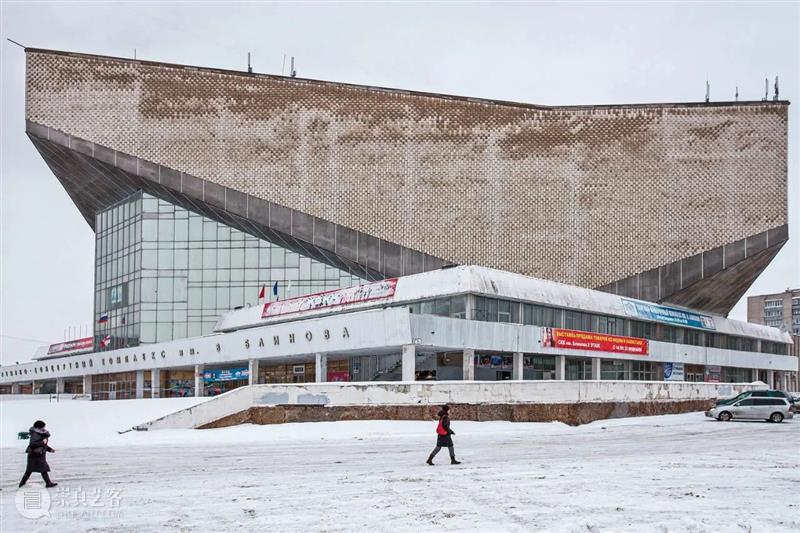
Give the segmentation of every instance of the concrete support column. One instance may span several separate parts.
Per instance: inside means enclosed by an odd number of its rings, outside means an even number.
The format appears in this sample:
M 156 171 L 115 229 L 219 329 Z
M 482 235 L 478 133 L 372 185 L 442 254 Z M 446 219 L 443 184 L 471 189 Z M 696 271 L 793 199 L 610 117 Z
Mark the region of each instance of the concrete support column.
M 767 383 L 770 388 L 774 388 L 775 386 L 775 371 L 773 370 L 768 370 L 767 373 Z
M 512 370 L 512 380 L 523 380 L 523 371 L 524 353 L 520 352 L 513 353 Z
M 160 398 L 161 388 L 160 369 L 151 369 L 151 398 Z
M 565 380 L 565 371 L 566 357 L 563 355 L 555 355 L 555 380 Z
M 137 370 L 136 373 L 135 392 L 135 396 L 138 400 L 144 398 L 144 370 Z
M 319 353 L 315 353 L 315 381 L 318 383 L 322 383 L 327 382 L 327 354 Z M 403 359 L 403 372 L 405 376 L 405 356 Z
M 200 397 L 204 396 L 204 384 L 203 377 L 204 365 L 198 365 L 195 365 L 195 397 Z
M 591 363 L 591 380 L 601 380 L 601 358 L 592 358 Z
M 56 393 L 59 394 L 63 394 L 64 392 L 64 378 L 57 378 L 56 381 Z
M 751 382 L 757 381 L 758 379 L 758 373 L 759 373 L 758 369 L 752 369 L 751 372 Z
M 13 383 L 11 386 L 11 393 L 14 394 L 19 394 L 20 392 L 20 385 L 17 383 Z
M 83 378 L 83 394 L 91 396 L 92 392 L 92 376 L 90 375 L 84 375 Z
M 464 349 L 462 356 L 462 380 L 467 381 L 475 381 L 475 353 L 474 349 Z
M 32 394 L 37 394 L 37 384 L 35 380 L 31 382 L 31 390 Z
M 415 381 L 415 368 L 416 346 L 412 344 L 413 345 L 406 345 L 402 346 L 402 381 Z
M 248 381 L 248 385 L 253 385 L 258 384 L 259 366 L 259 359 L 250 359 L 248 363 L 248 370 L 249 374 Z

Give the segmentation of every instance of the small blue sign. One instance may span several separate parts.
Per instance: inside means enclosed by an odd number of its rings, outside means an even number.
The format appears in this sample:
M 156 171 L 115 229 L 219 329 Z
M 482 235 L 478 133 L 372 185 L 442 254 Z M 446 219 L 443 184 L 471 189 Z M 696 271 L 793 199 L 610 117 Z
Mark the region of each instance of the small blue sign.
M 716 330 L 713 318 L 709 316 L 679 309 L 622 298 L 623 309 L 626 315 L 669 324 L 709 330 Z
M 203 375 L 203 381 L 206 382 L 232 381 L 243 380 L 247 380 L 249 377 L 249 370 L 246 366 L 241 368 L 204 370 Z

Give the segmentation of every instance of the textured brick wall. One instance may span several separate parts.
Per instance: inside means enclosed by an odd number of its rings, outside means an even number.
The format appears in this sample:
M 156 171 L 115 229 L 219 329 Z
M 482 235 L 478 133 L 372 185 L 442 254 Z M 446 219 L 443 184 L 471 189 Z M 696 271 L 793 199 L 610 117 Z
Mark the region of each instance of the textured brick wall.
M 594 287 L 692 255 L 786 223 L 787 106 L 773 103 L 726 106 L 667 105 L 554 108 L 501 104 L 265 76 L 256 76 L 85 56 L 29 51 L 27 65 L 27 119 L 77 136 L 458 263 L 479 264 L 584 286 Z
M 595 402 L 532 404 L 519 403 L 513 404 L 450 404 L 452 420 L 530 422 L 546 422 L 557 421 L 575 426 L 604 419 L 686 413 L 706 410 L 715 404 L 714 398 L 675 401 L 613 402 Z M 202 425 L 197 429 L 211 429 L 244 424 L 256 424 L 263 425 L 306 422 L 326 422 L 346 420 L 436 420 L 440 406 L 394 406 L 390 405 L 337 407 L 318 405 L 283 405 L 253 407 Z

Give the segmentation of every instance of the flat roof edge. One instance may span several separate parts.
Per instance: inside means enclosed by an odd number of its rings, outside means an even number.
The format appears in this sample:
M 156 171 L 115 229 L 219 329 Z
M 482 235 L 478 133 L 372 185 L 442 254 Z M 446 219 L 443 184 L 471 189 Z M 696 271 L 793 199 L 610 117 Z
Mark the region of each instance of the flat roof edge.
M 26 47 L 24 52 L 39 53 L 125 62 L 135 64 L 207 72 L 237 76 L 285 81 L 308 83 L 337 87 L 386 92 L 456 101 L 540 110 L 624 109 L 670 108 L 691 107 L 728 107 L 741 106 L 745 107 L 762 105 L 790 106 L 790 100 L 759 100 L 704 102 L 670 102 L 648 103 L 604 104 L 547 105 L 477 97 L 420 91 L 382 86 L 375 86 L 333 81 L 268 74 L 210 67 L 188 65 L 131 58 L 31 47 Z

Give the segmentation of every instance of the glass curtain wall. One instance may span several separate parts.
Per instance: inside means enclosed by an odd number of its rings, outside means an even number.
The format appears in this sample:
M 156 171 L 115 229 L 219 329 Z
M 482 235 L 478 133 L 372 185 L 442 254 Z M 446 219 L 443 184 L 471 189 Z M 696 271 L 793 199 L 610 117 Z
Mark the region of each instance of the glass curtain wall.
M 95 349 L 111 349 L 209 334 L 221 314 L 237 307 L 257 304 L 260 288 L 265 285 L 268 300 L 283 299 L 359 284 L 359 278 L 155 197 L 140 192 L 96 215 Z M 272 288 L 277 281 L 278 296 L 273 295 Z

